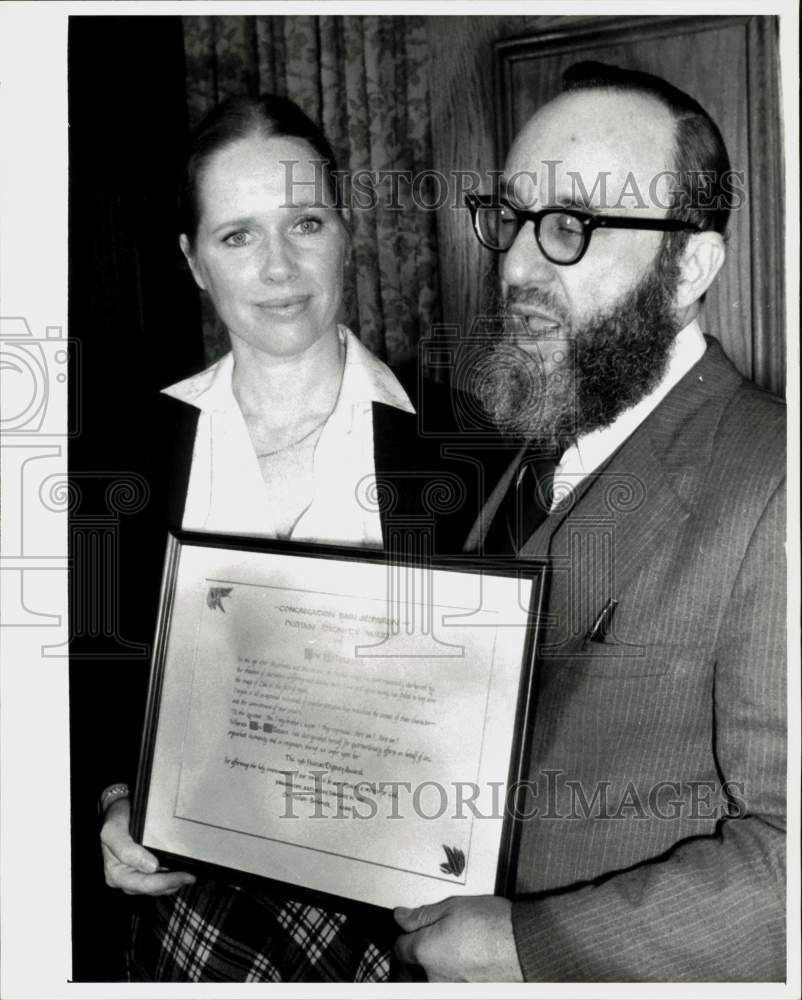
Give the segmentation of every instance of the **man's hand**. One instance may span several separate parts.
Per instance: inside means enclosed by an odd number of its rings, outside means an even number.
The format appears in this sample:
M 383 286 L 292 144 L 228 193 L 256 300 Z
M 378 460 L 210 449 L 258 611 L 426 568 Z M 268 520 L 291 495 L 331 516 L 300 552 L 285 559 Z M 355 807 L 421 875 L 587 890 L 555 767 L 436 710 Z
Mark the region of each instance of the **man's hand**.
M 396 940 L 395 950 L 397 957 L 406 963 L 422 965 L 430 981 L 464 982 L 522 982 L 523 978 L 514 941 L 511 917 L 511 901 L 493 896 L 469 897 L 450 897 L 434 904 L 411 909 L 401 907 L 394 909 L 394 918 L 405 933 Z

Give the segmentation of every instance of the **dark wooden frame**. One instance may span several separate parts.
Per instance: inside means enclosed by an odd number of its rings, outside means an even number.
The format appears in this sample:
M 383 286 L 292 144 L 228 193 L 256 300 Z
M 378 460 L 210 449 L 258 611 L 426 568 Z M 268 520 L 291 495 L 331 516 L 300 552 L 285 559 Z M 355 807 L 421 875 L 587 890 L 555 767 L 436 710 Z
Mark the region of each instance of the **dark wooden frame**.
M 177 531 L 169 533 L 151 668 L 145 723 L 142 739 L 131 827 L 133 839 L 142 844 L 150 792 L 150 782 L 166 664 L 166 654 L 175 600 L 175 588 L 179 557 L 183 546 L 197 546 L 357 562 L 384 563 L 391 559 L 394 564 L 532 580 L 533 585 L 528 613 L 529 621 L 521 652 L 522 658 L 507 788 L 515 790 L 514 800 L 505 807 L 496 879 L 496 895 L 509 896 L 514 890 L 515 869 L 521 830 L 522 800 L 531 741 L 536 689 L 536 663 L 548 576 L 548 561 L 543 559 L 506 559 L 459 557 L 426 559 L 414 556 L 392 556 L 383 551 L 280 541 L 242 536 Z M 276 887 L 280 891 L 338 908 L 365 908 L 383 913 L 382 908 L 301 886 L 291 886 L 253 873 L 209 863 L 180 854 L 158 850 L 159 859 L 172 869 L 196 872 L 211 877 Z
M 751 372 L 743 372 L 760 386 L 782 396 L 785 386 L 786 336 L 784 265 L 784 216 L 783 145 L 779 115 L 779 78 L 774 69 L 779 63 L 777 36 L 779 19 L 776 15 L 742 15 L 599 17 L 590 21 L 495 43 L 495 79 L 498 162 L 502 162 L 513 137 L 512 106 L 507 97 L 510 91 L 511 70 L 515 62 L 574 52 L 580 60 L 582 50 L 610 43 L 619 44 L 674 36 L 710 28 L 744 26 L 747 51 L 748 78 L 746 82 L 747 121 L 750 174 L 748 184 L 751 242 Z

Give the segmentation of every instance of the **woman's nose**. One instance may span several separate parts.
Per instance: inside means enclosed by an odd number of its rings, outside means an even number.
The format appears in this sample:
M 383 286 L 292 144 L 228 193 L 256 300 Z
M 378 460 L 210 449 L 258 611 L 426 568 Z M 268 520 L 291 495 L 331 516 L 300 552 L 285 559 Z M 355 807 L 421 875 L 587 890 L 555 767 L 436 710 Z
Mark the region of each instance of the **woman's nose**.
M 297 264 L 295 250 L 288 239 L 279 234 L 265 241 L 260 270 L 260 278 L 267 283 L 284 283 L 292 280 L 297 275 Z
M 534 225 L 530 220 L 521 227 L 512 245 L 503 257 L 502 278 L 505 285 L 516 287 L 526 287 L 534 285 L 542 285 L 551 279 L 553 266 L 542 253 L 535 237 Z

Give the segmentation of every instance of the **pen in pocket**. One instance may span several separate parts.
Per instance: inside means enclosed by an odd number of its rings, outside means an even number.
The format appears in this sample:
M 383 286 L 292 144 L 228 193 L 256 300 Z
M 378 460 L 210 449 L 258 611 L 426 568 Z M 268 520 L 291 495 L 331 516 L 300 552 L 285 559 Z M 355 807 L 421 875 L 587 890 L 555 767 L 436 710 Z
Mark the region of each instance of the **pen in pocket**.
M 585 636 L 585 642 L 605 642 L 606 638 L 611 626 L 617 604 L 617 600 L 611 598 L 607 602 L 602 610 L 596 618 Z

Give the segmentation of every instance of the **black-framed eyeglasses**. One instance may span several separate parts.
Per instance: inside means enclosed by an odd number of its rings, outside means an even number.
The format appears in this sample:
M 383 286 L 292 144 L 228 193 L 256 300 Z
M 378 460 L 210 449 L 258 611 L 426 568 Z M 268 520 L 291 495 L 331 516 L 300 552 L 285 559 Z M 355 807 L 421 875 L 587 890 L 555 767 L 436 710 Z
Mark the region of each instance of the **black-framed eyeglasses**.
M 640 230 L 701 232 L 700 228 L 694 224 L 675 219 L 659 218 L 643 218 L 594 214 L 570 208 L 555 207 L 532 211 L 517 208 L 504 198 L 487 195 L 467 194 L 464 203 L 469 208 L 476 235 L 482 245 L 495 252 L 505 252 L 511 247 L 519 232 L 526 222 L 533 222 L 534 235 L 541 252 L 551 262 L 560 265 L 572 265 L 581 260 L 587 250 L 592 232 L 599 228 Z

